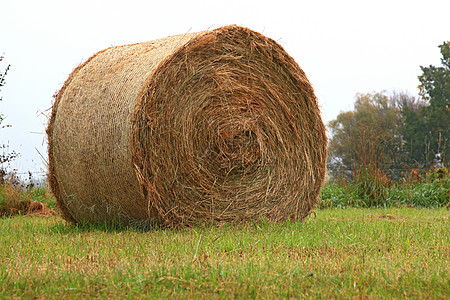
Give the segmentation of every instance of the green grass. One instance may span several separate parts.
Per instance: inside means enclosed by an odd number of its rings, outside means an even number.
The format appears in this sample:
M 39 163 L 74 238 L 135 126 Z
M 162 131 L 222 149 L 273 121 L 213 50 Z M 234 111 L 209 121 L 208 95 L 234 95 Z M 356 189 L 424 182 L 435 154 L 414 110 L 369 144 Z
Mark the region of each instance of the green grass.
M 56 217 L 47 218 L 27 216 L 0 219 L 0 298 L 143 298 L 212 298 L 354 298 L 362 296 L 372 298 L 447 298 L 450 294 L 450 212 L 445 209 L 414 209 L 410 208 L 372 209 L 353 209 L 321 209 L 302 223 L 269 224 L 263 221 L 256 223 L 176 230 L 158 229 L 147 232 L 138 232 L 128 229 L 106 229 L 101 227 L 71 226 Z

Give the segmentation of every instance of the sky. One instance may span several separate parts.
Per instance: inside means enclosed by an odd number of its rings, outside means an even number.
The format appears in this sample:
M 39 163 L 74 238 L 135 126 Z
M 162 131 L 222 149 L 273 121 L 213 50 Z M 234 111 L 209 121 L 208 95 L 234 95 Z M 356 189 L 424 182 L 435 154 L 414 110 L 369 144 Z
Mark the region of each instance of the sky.
M 30 170 L 37 178 L 46 174 L 47 147 L 45 132 L 54 94 L 58 91 L 74 68 L 100 50 L 113 46 L 143 42 L 178 34 L 214 29 L 228 24 L 237 24 L 262 33 L 278 42 L 297 62 L 304 71 L 314 87 L 325 123 L 335 119 L 340 112 L 352 110 L 356 94 L 383 91 L 404 91 L 414 95 L 418 94 L 420 66 L 440 65 L 439 44 L 450 39 L 450 25 L 449 20 L 450 0 L 417 0 L 336 1 L 316 0 L 312 1 L 254 0 L 205 1 L 195 0 L 184 1 L 92 0 L 63 1 L 59 0 L 0 0 L 0 54 L 5 58 L 0 64 L 0 71 L 11 65 L 6 80 L 6 85 L 0 90 L 0 111 L 6 118 L 2 125 L 11 124 L 11 128 L 0 129 L 0 145 L 5 143 L 21 156 L 10 165 L 22 175 Z

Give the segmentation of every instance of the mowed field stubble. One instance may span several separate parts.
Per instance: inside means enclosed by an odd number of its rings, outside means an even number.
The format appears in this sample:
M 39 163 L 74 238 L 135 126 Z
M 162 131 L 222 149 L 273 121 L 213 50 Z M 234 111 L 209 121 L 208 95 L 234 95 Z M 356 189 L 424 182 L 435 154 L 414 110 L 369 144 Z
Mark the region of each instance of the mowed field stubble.
M 319 209 L 303 222 L 268 223 L 264 221 L 197 228 L 171 229 L 154 229 L 142 232 L 126 228 L 115 228 L 87 225 L 71 225 L 56 216 L 47 217 L 27 216 L 0 219 L 0 298 L 126 298 L 192 298 L 319 298 L 425 298 L 446 299 L 450 293 L 450 236 L 449 211 L 445 209 L 414 209 L 410 208 L 370 209 Z

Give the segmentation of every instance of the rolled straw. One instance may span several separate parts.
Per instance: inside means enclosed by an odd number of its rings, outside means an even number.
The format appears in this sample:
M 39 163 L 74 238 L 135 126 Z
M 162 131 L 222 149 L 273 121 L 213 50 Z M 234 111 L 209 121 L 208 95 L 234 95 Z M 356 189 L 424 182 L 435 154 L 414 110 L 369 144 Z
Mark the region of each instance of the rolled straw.
M 174 226 L 265 218 L 270 220 L 303 219 L 315 205 L 325 174 L 327 140 L 317 101 L 312 86 L 299 66 L 275 41 L 249 29 L 233 25 L 209 31 L 179 35 L 144 43 L 109 48 L 99 52 L 73 71 L 57 95 L 48 129 L 49 151 L 49 182 L 65 219 L 72 222 L 113 223 L 142 227 L 158 224 Z

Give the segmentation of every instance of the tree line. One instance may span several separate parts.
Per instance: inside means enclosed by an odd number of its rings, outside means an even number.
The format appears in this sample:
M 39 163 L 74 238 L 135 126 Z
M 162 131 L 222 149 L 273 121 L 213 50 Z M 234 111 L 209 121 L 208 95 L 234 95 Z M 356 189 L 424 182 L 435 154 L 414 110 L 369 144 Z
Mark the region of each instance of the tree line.
M 353 110 L 340 113 L 335 120 L 331 121 L 328 125 L 331 135 L 329 147 L 328 169 L 332 175 L 351 178 L 357 170 L 368 167 L 375 168 L 384 172 L 394 179 L 398 179 L 405 176 L 405 172 L 415 169 L 422 170 L 449 166 L 450 152 L 449 142 L 450 132 L 450 42 L 448 41 L 439 46 L 442 55 L 441 66 L 420 67 L 422 72 L 418 78 L 420 82 L 419 89 L 419 98 L 404 92 L 378 92 L 363 94 L 357 94 Z

